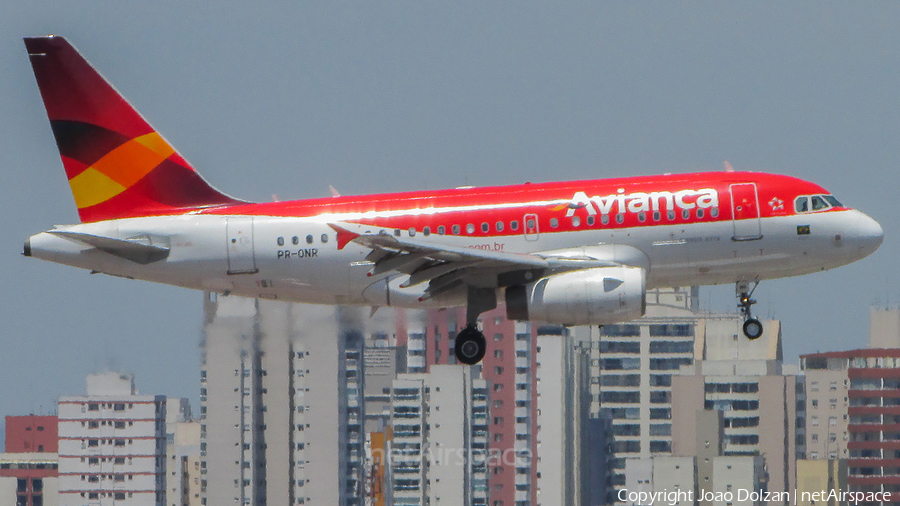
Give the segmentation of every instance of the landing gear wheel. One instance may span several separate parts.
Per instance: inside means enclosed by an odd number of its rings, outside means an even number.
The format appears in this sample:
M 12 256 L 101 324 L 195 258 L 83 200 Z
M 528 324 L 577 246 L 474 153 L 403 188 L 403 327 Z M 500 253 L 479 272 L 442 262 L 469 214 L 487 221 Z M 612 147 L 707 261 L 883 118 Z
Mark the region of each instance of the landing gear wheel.
M 743 333 L 748 339 L 753 340 L 757 339 L 763 335 L 763 327 L 760 321 L 752 317 L 751 308 L 757 301 L 752 298 L 753 293 L 760 282 L 756 281 L 750 290 L 748 281 L 740 281 L 736 283 L 736 293 L 739 300 L 738 306 L 744 319 L 743 328 Z
M 467 365 L 474 365 L 480 362 L 486 354 L 486 341 L 483 333 L 473 326 L 469 325 L 456 336 L 454 352 L 458 361 Z
M 754 318 L 748 318 L 743 324 L 743 332 L 746 337 L 751 340 L 755 340 L 762 336 L 763 332 L 763 327 L 760 321 Z

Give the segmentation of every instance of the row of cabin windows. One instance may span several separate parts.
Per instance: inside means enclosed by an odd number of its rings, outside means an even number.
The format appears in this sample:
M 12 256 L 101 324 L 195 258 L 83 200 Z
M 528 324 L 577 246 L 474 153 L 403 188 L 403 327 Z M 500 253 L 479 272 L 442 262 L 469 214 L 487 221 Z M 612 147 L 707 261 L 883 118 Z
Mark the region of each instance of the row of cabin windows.
M 525 223 L 525 233 L 532 233 L 537 231 L 535 218 L 528 218 Z M 494 224 L 495 232 L 503 232 L 507 226 L 503 221 L 499 221 Z M 512 220 L 509 224 L 509 229 L 514 232 L 520 230 L 520 221 Z M 466 233 L 470 235 L 476 233 L 476 225 L 469 222 L 466 226 Z M 462 230 L 460 225 L 452 225 L 450 229 L 452 235 L 460 235 Z M 669 210 L 666 215 L 667 221 L 675 221 L 677 216 L 675 210 Z M 480 227 L 482 233 L 490 233 L 491 225 L 487 222 L 483 222 Z M 581 217 L 571 217 L 571 226 L 576 227 L 581 226 Z M 660 211 L 653 211 L 652 220 L 656 222 L 662 221 L 662 215 Z M 610 215 L 600 215 L 600 222 L 603 226 L 610 223 Z M 697 218 L 702 220 L 706 215 L 706 210 L 698 208 L 695 212 Z M 638 212 L 638 221 L 642 223 L 647 221 L 647 212 Z M 718 208 L 712 208 L 708 213 L 712 218 L 716 218 L 720 215 Z M 446 227 L 442 225 L 437 227 L 436 231 L 437 235 L 445 235 L 447 231 Z M 686 220 L 691 218 L 691 211 L 686 209 L 681 212 L 682 219 Z M 596 216 L 588 216 L 586 222 L 588 226 L 594 226 L 596 222 Z M 624 222 L 624 214 L 620 213 L 614 216 L 616 223 L 620 224 Z M 559 228 L 559 219 L 551 218 L 550 223 L 551 228 Z M 432 232 L 431 227 L 427 226 L 422 229 L 422 235 L 429 236 Z M 415 227 L 408 229 L 409 236 L 413 238 L 418 232 Z M 315 241 L 313 235 L 306 235 L 306 244 L 311 244 Z M 328 234 L 322 234 L 320 239 L 322 243 L 328 243 Z M 277 244 L 282 247 L 285 243 L 284 237 L 278 237 Z M 295 235 L 292 239 L 292 244 L 299 245 L 299 237 Z M 395 229 L 393 233 L 399 237 L 402 233 L 401 229 Z
M 306 236 L 305 240 L 306 244 L 314 244 L 314 236 L 310 234 Z M 291 239 L 291 243 L 294 245 L 300 245 L 300 238 L 297 236 L 293 236 Z M 321 244 L 327 243 L 329 239 L 327 234 L 321 234 L 320 239 Z M 285 241 L 284 237 L 278 237 L 277 242 L 278 246 L 285 246 Z

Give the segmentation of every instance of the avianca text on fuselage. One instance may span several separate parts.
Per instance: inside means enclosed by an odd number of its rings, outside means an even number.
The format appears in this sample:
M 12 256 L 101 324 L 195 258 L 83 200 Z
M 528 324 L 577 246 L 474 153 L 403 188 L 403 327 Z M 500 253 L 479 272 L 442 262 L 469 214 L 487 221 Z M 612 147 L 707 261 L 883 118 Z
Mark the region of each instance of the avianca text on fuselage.
M 578 192 L 573 196 L 566 217 L 572 217 L 577 209 L 583 208 L 592 216 L 598 214 L 605 215 L 625 213 L 658 212 L 679 209 L 684 210 L 718 208 L 719 204 L 718 193 L 715 189 L 706 188 L 698 190 L 685 189 L 673 192 L 668 191 L 638 192 L 625 194 L 625 189 L 620 189 L 614 194 L 603 196 L 596 195 L 590 197 L 583 191 Z
M 643 316 L 646 290 L 656 287 L 735 283 L 747 337 L 760 337 L 763 327 L 750 314 L 752 282 L 828 270 L 866 257 L 881 245 L 882 229 L 875 220 L 840 203 L 832 194 L 814 183 L 783 175 L 746 172 L 715 172 L 418 192 L 253 204 L 217 191 L 61 36 L 27 38 L 26 46 L 81 222 L 54 228 L 26 239 L 24 255 L 106 274 L 240 296 L 309 303 L 422 308 L 465 306 L 468 325 L 455 336 L 455 353 L 461 363 L 477 363 L 486 353 L 486 341 L 476 325 L 480 314 L 504 302 L 510 319 L 577 325 L 595 325 L 627 321 Z

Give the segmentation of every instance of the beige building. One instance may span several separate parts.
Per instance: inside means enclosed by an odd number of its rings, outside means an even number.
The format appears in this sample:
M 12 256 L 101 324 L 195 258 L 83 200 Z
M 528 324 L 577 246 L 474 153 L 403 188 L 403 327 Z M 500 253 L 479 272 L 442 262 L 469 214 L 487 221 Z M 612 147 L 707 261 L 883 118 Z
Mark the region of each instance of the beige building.
M 806 401 L 806 457 L 811 460 L 826 459 L 848 459 L 849 423 L 848 409 L 850 383 L 846 370 L 834 369 L 812 369 L 806 368 L 804 374 Z
M 801 506 L 836 506 L 843 503 L 834 499 L 833 494 L 848 490 L 848 464 L 846 459 L 830 460 L 797 460 L 797 498 L 796 505 Z
M 168 461 L 167 468 L 167 504 L 173 506 L 200 506 L 202 502 L 201 492 L 200 427 L 200 421 L 179 421 L 171 424 L 171 440 L 167 446 Z
M 673 403 L 672 421 L 673 431 L 673 454 L 680 456 L 698 455 L 698 438 L 707 433 L 712 427 L 700 428 L 702 420 L 697 415 L 705 410 L 721 411 L 723 415 L 722 455 L 738 457 L 764 455 L 769 491 L 793 491 L 797 445 L 797 429 L 798 369 L 794 366 L 785 366 L 782 361 L 780 325 L 777 321 L 764 322 L 766 333 L 757 341 L 748 341 L 741 333 L 741 319 L 736 316 L 708 318 L 698 325 L 698 336 L 695 346 L 704 352 L 693 365 L 683 367 L 672 379 Z M 701 461 L 698 468 L 701 489 L 710 470 Z
M 872 307 L 870 310 L 870 334 L 869 347 L 874 348 L 900 348 L 900 308 L 896 307 Z

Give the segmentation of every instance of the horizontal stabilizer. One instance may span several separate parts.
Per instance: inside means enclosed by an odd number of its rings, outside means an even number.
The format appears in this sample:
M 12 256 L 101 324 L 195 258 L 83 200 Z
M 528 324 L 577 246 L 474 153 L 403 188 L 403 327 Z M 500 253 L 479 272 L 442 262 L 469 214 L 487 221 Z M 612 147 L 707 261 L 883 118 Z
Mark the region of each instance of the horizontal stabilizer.
M 166 259 L 170 253 L 168 248 L 146 244 L 131 240 L 118 239 L 76 232 L 60 231 L 49 231 L 50 234 L 92 246 L 99 250 L 139 264 L 145 265 Z

